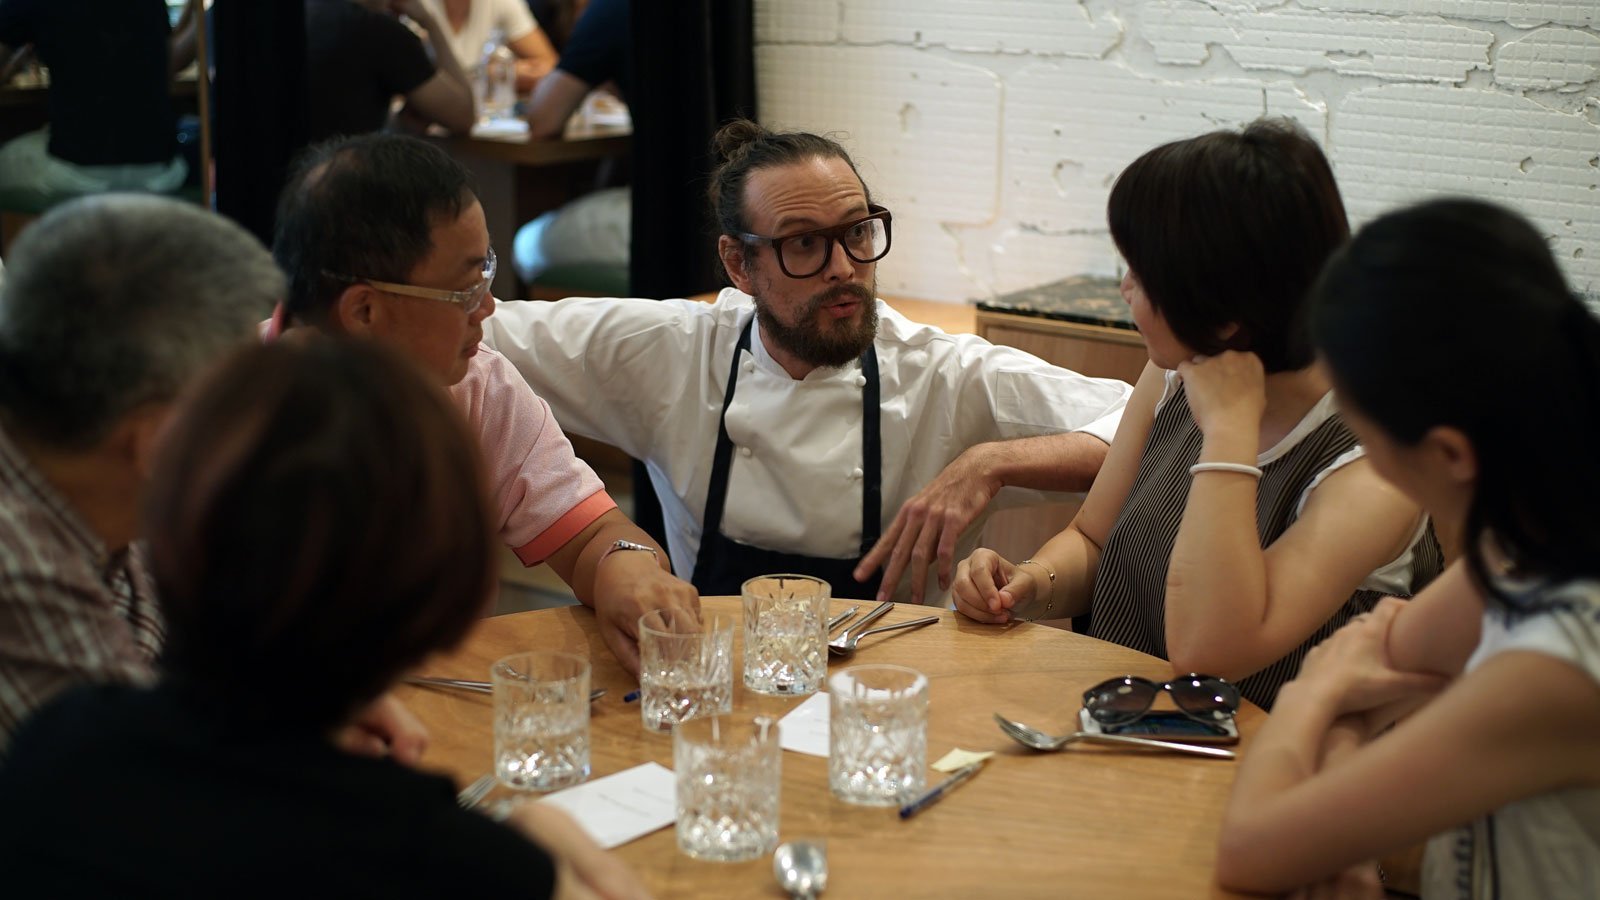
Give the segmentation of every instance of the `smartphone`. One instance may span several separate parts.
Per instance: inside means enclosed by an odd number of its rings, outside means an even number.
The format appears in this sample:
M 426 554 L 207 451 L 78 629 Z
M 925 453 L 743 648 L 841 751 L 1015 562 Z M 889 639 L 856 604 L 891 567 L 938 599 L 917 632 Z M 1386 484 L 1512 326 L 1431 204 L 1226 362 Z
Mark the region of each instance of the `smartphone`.
M 1191 743 L 1216 744 L 1233 744 L 1238 742 L 1238 730 L 1233 716 L 1229 716 L 1213 725 L 1190 718 L 1179 712 L 1153 712 L 1129 724 L 1120 726 L 1105 726 L 1094 719 L 1087 709 L 1080 709 L 1080 729 L 1086 732 L 1126 735 Z

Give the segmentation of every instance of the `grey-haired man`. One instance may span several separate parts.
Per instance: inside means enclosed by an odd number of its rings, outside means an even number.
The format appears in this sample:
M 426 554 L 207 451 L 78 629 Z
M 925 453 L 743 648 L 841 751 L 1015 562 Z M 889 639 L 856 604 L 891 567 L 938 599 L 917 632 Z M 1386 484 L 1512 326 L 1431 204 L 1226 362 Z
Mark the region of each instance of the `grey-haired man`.
M 74 201 L 37 220 L 14 244 L 0 292 L 0 759 L 14 730 L 30 713 L 76 682 L 143 680 L 150 675 L 163 633 L 151 583 L 132 545 L 145 475 L 173 401 L 188 382 L 222 353 L 251 338 L 254 325 L 284 293 L 284 278 L 265 249 L 239 226 L 193 206 L 148 196 L 110 194 Z

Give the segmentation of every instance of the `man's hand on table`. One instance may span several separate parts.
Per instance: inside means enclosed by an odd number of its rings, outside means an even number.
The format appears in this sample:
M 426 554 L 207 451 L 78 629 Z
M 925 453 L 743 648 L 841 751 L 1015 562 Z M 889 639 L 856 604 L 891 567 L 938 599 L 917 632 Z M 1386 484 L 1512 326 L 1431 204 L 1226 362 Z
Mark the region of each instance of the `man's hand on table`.
M 604 642 L 627 672 L 637 678 L 640 666 L 637 638 L 639 618 L 647 612 L 657 609 L 680 609 L 689 611 L 699 618 L 699 595 L 695 588 L 662 569 L 655 554 L 641 551 L 617 551 L 609 553 L 597 566 L 594 581 L 594 607 Z
M 352 722 L 338 731 L 335 736 L 337 746 L 352 754 L 375 757 L 389 756 L 407 766 L 417 764 L 428 744 L 428 733 L 425 727 L 392 693 L 385 693 L 358 713 Z
M 544 847 L 556 861 L 558 869 L 557 898 L 576 900 L 597 897 L 607 900 L 632 900 L 650 897 L 649 893 L 628 866 L 619 858 L 601 848 L 564 812 L 547 804 L 524 801 L 514 809 L 506 822 L 526 837 Z
M 942 591 L 950 588 L 956 543 L 1003 486 L 987 461 L 990 445 L 978 445 L 968 449 L 949 464 L 933 480 L 903 505 L 889 527 L 853 572 L 857 580 L 864 581 L 882 565 L 884 576 L 877 600 L 890 599 L 903 574 L 909 569 L 912 587 L 911 603 L 924 603 L 929 565 L 937 561 L 938 584 Z

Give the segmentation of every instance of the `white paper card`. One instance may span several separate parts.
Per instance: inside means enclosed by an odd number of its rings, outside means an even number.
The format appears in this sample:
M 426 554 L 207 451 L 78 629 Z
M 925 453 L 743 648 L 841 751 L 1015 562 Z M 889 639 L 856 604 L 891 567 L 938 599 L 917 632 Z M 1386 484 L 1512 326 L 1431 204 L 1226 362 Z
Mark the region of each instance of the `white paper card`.
M 931 768 L 944 773 L 952 773 L 970 764 L 986 760 L 994 755 L 994 751 L 971 751 L 958 748 L 954 748 L 936 762 L 931 764 Z
M 779 721 L 780 731 L 780 744 L 783 749 L 826 758 L 829 754 L 829 695 L 819 691 L 808 698 Z
M 596 842 L 606 849 L 611 849 L 675 822 L 675 776 L 672 770 L 651 762 L 555 793 L 539 801 L 554 806 L 570 814 Z

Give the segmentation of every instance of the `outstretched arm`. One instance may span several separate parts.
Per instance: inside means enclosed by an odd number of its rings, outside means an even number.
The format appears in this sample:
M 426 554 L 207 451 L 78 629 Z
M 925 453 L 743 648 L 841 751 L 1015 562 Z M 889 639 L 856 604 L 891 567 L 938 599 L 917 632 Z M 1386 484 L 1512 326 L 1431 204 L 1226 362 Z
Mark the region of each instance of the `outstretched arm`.
M 538 27 L 519 38 L 509 42 L 507 46 L 516 57 L 516 89 L 519 95 L 532 90 L 537 82 L 552 71 L 559 60 L 558 54 L 543 30 Z
M 530 138 L 534 140 L 552 139 L 561 136 L 568 119 L 578 108 L 591 89 L 590 85 L 577 77 L 561 69 L 554 69 L 539 80 L 528 106 L 527 116 L 530 129 Z
M 406 95 L 406 108 L 429 121 L 436 122 L 456 135 L 470 132 L 476 120 L 475 104 L 471 82 L 451 49 L 444 28 L 419 0 L 391 0 L 392 8 L 415 21 L 427 35 L 437 69 L 432 77 Z
M 942 470 L 937 477 L 903 505 L 888 529 L 854 571 L 856 579 L 865 580 L 882 565 L 884 576 L 877 600 L 887 600 L 905 572 L 910 571 L 913 603 L 923 603 L 929 565 L 936 561 L 939 587 L 947 590 L 951 585 L 954 552 L 960 536 L 977 519 L 1002 487 L 1011 486 L 1058 491 L 1086 491 L 1105 461 L 1108 446 L 1099 438 L 1081 431 L 985 443 L 968 448 Z

